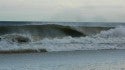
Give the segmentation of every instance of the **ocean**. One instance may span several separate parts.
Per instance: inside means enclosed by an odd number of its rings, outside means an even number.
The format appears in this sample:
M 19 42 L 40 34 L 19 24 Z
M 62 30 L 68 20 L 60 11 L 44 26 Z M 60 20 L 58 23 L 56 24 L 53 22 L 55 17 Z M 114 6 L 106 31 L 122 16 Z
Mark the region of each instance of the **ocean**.
M 125 49 L 124 45 L 125 45 L 125 24 L 123 23 L 116 23 L 96 22 L 39 22 L 13 21 L 1 21 L 0 24 L 0 51 L 1 53 L 22 52 L 44 52 L 63 51 L 68 51 L 87 50 L 93 50 L 118 49 Z
M 73 51 L 57 52 L 52 52 L 36 53 L 24 53 L 19 54 L 15 53 L 11 54 L 0 54 L 0 70 L 125 70 L 125 50 L 87 50 L 85 51 Z
M 0 70 L 125 70 L 125 24 L 123 23 L 109 22 L 46 22 L 16 21 L 1 21 L 0 24 Z

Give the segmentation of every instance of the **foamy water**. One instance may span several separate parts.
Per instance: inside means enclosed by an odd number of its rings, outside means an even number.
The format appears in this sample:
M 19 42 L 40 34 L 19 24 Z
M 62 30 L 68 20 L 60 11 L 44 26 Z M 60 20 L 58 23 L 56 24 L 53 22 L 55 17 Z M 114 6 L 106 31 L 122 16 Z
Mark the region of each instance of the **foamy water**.
M 24 44 L 19 44 L 15 42 L 13 43 L 9 43 L 11 42 L 5 39 L 1 41 L 0 42 L 0 50 L 8 51 L 11 50 L 16 50 L 31 49 L 39 51 L 39 49 L 45 49 L 49 52 L 54 51 L 68 51 L 83 50 L 94 50 L 109 49 L 125 49 L 125 30 L 124 32 L 125 28 L 124 26 L 119 26 L 117 27 L 109 30 L 103 31 L 101 31 L 101 32 L 97 34 L 92 36 L 80 37 L 71 37 L 69 36 L 61 38 L 44 38 L 38 41 L 32 41 L 32 39 L 30 35 L 29 36 L 27 35 L 22 35 L 28 37 L 31 39 L 31 42 Z

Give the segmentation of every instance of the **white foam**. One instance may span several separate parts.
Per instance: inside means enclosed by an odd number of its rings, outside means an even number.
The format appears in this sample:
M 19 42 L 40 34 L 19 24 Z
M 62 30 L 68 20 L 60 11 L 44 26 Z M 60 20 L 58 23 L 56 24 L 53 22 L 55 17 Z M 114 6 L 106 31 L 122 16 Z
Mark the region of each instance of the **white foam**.
M 106 38 L 109 37 L 125 37 L 125 27 L 121 26 L 116 27 L 115 29 L 111 29 L 107 31 L 103 31 L 99 34 L 97 34 L 97 36 L 106 37 Z
M 32 42 L 27 44 L 18 44 L 16 43 L 12 44 L 6 41 L 0 41 L 0 50 L 13 50 L 28 49 L 35 49 L 37 50 L 42 49 L 46 49 L 48 51 L 65 51 L 80 50 L 93 50 L 108 49 L 125 49 L 125 30 L 124 32 L 125 28 L 125 27 L 120 27 L 122 26 L 118 27 L 117 27 L 113 29 L 111 29 L 107 31 L 103 31 L 98 34 L 94 36 L 80 37 L 72 38 L 74 37 L 65 37 L 61 39 L 57 38 L 51 39 L 46 38 L 42 40 L 36 42 Z

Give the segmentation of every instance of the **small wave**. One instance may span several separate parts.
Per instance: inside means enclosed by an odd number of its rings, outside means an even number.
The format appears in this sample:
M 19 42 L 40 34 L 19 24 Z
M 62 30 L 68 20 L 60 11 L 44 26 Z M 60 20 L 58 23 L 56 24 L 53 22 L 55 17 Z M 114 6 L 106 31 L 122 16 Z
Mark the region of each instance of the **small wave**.
M 97 34 L 97 36 L 102 37 L 108 38 L 106 37 L 110 38 L 111 37 L 125 37 L 125 27 L 123 26 L 119 26 L 113 29 L 111 29 L 107 31 L 101 31 L 101 33 L 99 34 Z

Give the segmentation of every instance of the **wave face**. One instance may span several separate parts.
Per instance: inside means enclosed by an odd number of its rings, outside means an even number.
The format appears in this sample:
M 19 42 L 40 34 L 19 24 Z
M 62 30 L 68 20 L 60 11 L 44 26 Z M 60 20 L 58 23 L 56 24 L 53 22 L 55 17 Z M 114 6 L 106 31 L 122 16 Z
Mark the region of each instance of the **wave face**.
M 117 49 L 125 49 L 125 28 L 122 24 L 122 26 L 117 25 L 119 24 L 114 24 L 118 26 L 102 26 L 105 24 L 103 24 L 100 26 L 97 25 L 97 27 L 91 25 L 85 26 L 78 23 L 78 24 L 73 26 L 69 24 L 67 26 L 66 23 L 48 23 L 50 24 L 42 23 L 40 25 L 40 22 L 35 25 L 27 23 L 22 22 L 23 24 L 16 22 L 16 25 L 11 22 L 10 25 L 1 24 L 4 22 L 1 22 L 0 31 L 0 52 L 40 52 L 63 51 L 68 51 L 85 50 L 94 50 Z M 9 24 L 9 22 L 5 22 L 8 24 Z M 70 23 L 73 24 L 77 24 L 75 23 Z M 84 22 L 83 24 L 85 24 Z

